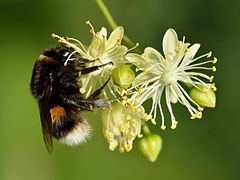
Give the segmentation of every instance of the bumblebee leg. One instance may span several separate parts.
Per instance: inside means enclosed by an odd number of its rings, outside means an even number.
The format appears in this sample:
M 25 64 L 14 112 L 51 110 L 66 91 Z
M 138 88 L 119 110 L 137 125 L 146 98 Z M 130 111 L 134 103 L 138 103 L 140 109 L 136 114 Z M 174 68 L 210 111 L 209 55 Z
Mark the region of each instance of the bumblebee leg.
M 92 60 L 90 60 L 82 57 L 78 59 L 80 60 L 78 61 L 81 61 L 82 64 L 82 62 L 85 63 L 90 63 L 100 60 L 99 58 Z
M 80 73 L 83 74 L 87 74 L 93 72 L 97 70 L 100 70 L 98 69 L 107 65 L 111 65 L 110 64 L 112 65 L 114 63 L 110 62 L 108 63 L 97 66 L 94 66 L 80 70 Z
M 100 95 L 102 91 L 109 81 L 111 79 L 109 78 L 103 85 L 92 94 L 91 95 L 88 99 L 90 100 L 94 99 L 98 99 L 98 98 Z
M 80 96 L 77 94 L 75 95 L 74 95 L 67 97 L 62 97 L 62 100 L 66 103 L 70 105 L 71 105 L 75 106 L 84 110 L 90 110 L 90 111 L 97 108 L 102 108 L 110 106 L 111 102 L 110 100 L 105 99 L 101 99 L 91 100 L 85 99 Z

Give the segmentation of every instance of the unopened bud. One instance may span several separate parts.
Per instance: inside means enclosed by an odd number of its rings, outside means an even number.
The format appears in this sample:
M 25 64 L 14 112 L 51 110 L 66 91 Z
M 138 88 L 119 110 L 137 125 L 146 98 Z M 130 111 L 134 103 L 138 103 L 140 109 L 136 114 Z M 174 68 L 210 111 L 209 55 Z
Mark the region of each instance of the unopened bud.
M 191 89 L 190 94 L 191 98 L 197 103 L 201 106 L 210 107 L 210 108 L 214 108 L 216 103 L 216 97 L 214 92 L 212 88 L 205 86 L 200 86 L 197 88 L 195 87 Z
M 115 84 L 120 87 L 124 88 L 128 88 L 131 84 L 133 81 L 135 77 L 135 74 L 131 69 L 129 65 L 122 65 L 113 69 L 112 73 L 112 77 Z
M 161 137 L 157 134 L 152 134 L 144 137 L 139 141 L 139 148 L 142 153 L 146 158 L 152 162 L 155 162 L 162 148 L 162 141 Z

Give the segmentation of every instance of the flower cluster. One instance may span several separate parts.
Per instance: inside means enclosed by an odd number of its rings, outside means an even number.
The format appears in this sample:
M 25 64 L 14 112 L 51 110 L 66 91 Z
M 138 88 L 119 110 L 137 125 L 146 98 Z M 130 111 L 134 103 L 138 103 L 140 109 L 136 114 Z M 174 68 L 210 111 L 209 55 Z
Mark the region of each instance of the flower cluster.
M 60 42 L 74 49 L 73 53 L 69 55 L 69 59 L 74 53 L 78 53 L 84 58 L 90 61 L 86 63 L 86 67 L 99 66 L 99 70 L 90 73 L 81 77 L 81 87 L 80 91 L 86 98 L 97 89 L 110 79 L 105 89 L 103 90 L 105 98 L 109 98 L 113 97 L 113 102 L 111 106 L 102 110 L 102 126 L 104 137 L 108 141 L 110 150 L 114 150 L 118 147 L 121 152 L 132 150 L 134 138 L 143 136 L 146 132 L 141 133 L 142 126 L 145 126 L 145 121 L 151 120 L 152 124 L 156 124 L 157 114 L 159 112 L 161 116 L 161 129 L 166 128 L 162 102 L 164 100 L 171 118 L 171 128 L 175 129 L 178 123 L 173 112 L 172 104 L 178 102 L 185 106 L 191 115 L 191 119 L 201 118 L 204 107 L 214 107 L 216 99 L 214 91 L 216 90 L 215 83 L 213 83 L 214 76 L 205 74 L 208 71 L 217 71 L 215 66 L 217 59 L 213 57 L 211 52 L 196 57 L 196 54 L 201 44 L 192 44 L 185 42 L 185 37 L 179 41 L 176 32 L 172 29 L 168 29 L 163 38 L 163 55 L 155 49 L 151 47 L 145 48 L 143 54 L 130 53 L 133 48 L 129 49 L 121 43 L 125 32 L 123 27 L 116 27 L 108 38 L 106 28 L 103 27 L 99 32 L 95 32 L 93 26 L 87 20 L 92 36 L 92 42 L 87 46 L 83 45 L 79 40 L 72 38 L 66 38 L 53 34 L 53 38 L 58 38 Z M 146 149 L 151 149 L 157 144 L 157 149 L 149 159 L 153 161 L 156 159 L 155 154 L 159 153 L 162 143 L 160 137 L 154 136 L 153 141 L 150 135 L 146 139 L 141 141 L 143 147 L 142 152 L 146 154 Z M 149 113 L 145 113 L 144 104 L 147 100 L 151 100 L 152 104 L 151 109 Z

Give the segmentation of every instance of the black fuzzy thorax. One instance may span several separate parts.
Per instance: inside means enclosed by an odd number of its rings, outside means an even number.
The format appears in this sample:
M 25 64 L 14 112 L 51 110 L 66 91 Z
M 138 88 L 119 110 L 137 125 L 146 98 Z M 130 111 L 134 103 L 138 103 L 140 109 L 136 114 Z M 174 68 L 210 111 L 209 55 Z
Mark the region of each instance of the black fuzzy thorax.
M 65 102 L 63 99 L 72 96 L 76 96 L 81 98 L 81 94 L 79 92 L 79 88 L 77 79 L 79 75 L 79 71 L 77 69 L 75 64 L 69 64 L 66 66 L 63 65 L 67 57 L 63 56 L 60 51 L 64 49 L 65 50 L 69 50 L 71 53 L 71 50 L 61 46 L 53 49 L 47 50 L 43 53 L 44 57 L 36 61 L 34 66 L 33 71 L 30 87 L 33 95 L 45 109 L 41 119 L 43 128 L 48 128 L 53 137 L 58 138 L 64 137 L 79 123 L 83 121 L 79 113 L 80 109 L 76 107 Z M 60 106 L 63 107 L 66 113 L 66 116 L 52 123 L 51 118 L 49 121 L 50 113 L 50 109 L 56 106 Z M 47 124 L 47 127 L 44 126 L 44 124 Z

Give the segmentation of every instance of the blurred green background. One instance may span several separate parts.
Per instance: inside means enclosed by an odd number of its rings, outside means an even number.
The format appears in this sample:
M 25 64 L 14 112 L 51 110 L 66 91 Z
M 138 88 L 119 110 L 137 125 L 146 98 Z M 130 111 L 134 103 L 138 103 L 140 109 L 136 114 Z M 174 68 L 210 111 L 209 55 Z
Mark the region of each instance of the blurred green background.
M 119 25 L 123 25 L 128 36 L 140 43 L 141 47 L 152 46 L 161 51 L 161 43 L 164 32 L 170 27 L 174 28 L 181 38 L 184 34 L 188 42 L 198 42 L 202 44 L 199 55 L 211 50 L 218 59 L 216 78 L 217 88 L 217 105 L 215 109 L 206 109 L 202 120 L 196 121 L 190 120 L 187 110 L 181 106 L 173 106 L 180 126 L 175 130 L 168 129 L 163 132 L 159 126 L 153 127 L 154 132 L 160 133 L 164 141 L 164 147 L 156 163 L 150 163 L 141 155 L 136 145 L 132 152 L 125 154 L 109 151 L 101 133 L 99 119 L 90 118 L 90 122 L 93 126 L 94 130 L 91 140 L 87 143 L 75 148 L 71 148 L 61 145 L 56 141 L 53 155 L 49 156 L 43 144 L 37 104 L 30 94 L 29 85 L 33 65 L 35 61 L 45 48 L 56 45 L 56 40 L 50 37 L 52 32 L 63 35 L 67 35 L 78 38 L 85 42 L 90 40 L 89 28 L 85 24 L 85 20 L 90 20 L 97 30 L 102 26 L 110 28 L 93 0 L 71 0 L 67 1 L 61 0 L 55 1 L 43 0 L 39 1 L 27 0 L 0 0 L 0 7 L 0 136 L 1 140 L 0 147 L 0 180 L 34 180 L 97 179 L 110 180 L 131 179 L 144 180 L 148 179 L 179 180 L 225 179 L 240 180 L 240 120 L 238 115 L 240 98 L 239 94 L 240 64 L 239 45 L 240 39 L 240 0 L 232 0 L 127 0 L 115 1 L 109 0 L 105 1 Z M 92 112 L 86 116 L 92 116 Z

